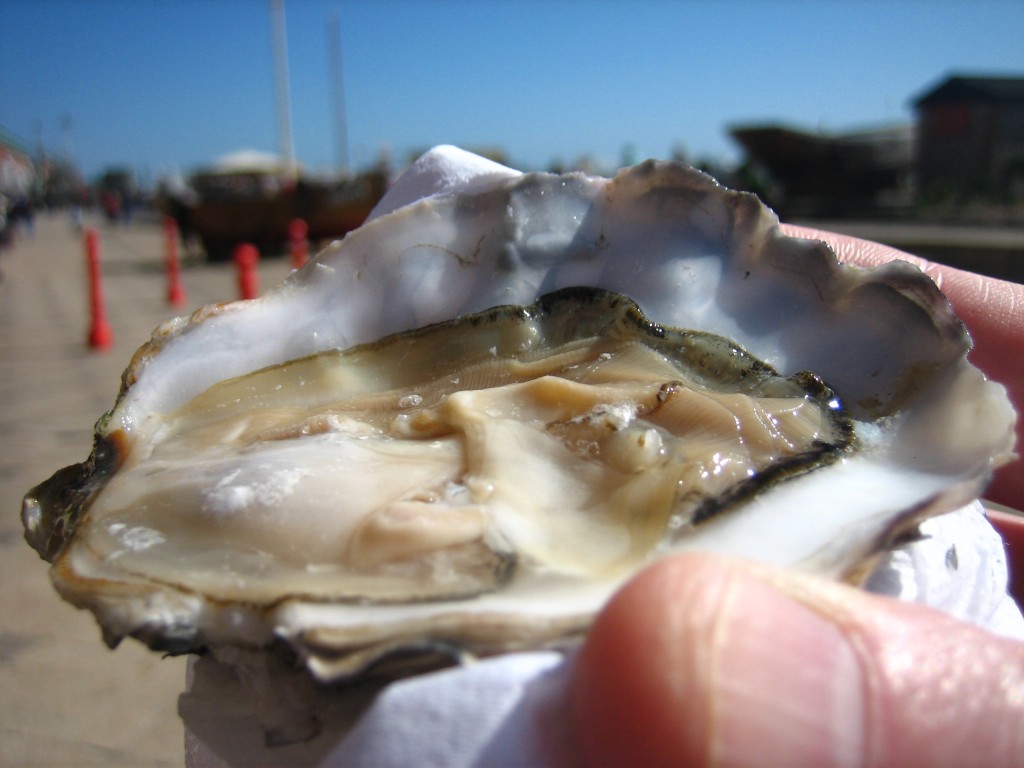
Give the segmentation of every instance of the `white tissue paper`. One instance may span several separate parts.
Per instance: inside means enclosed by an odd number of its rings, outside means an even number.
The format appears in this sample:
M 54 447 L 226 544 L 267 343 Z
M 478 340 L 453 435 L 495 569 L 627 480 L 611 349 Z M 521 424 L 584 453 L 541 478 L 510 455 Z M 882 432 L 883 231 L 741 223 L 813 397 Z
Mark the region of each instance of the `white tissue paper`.
M 285 683 L 281 695 L 303 698 L 312 716 L 323 722 L 323 731 L 311 741 L 267 748 L 259 722 L 266 719 L 266 699 L 259 701 L 231 668 L 208 658 L 190 661 L 188 679 L 178 707 L 186 726 L 186 765 L 190 768 L 239 768 L 258 765 L 330 768 L 405 768 L 474 768 L 529 765 L 543 768 L 577 763 L 566 729 L 565 683 L 572 658 L 553 651 L 506 655 L 396 682 L 381 690 L 355 690 L 350 697 L 322 698 Z M 926 521 L 921 528 L 922 538 L 891 553 L 876 568 L 866 585 L 868 590 L 926 604 L 1005 636 L 1024 639 L 1024 617 L 1007 591 L 1007 565 L 1002 539 L 985 519 L 983 507 L 977 501 L 961 509 Z M 451 146 L 439 146 L 424 155 L 400 177 L 371 214 L 371 219 L 428 196 L 483 188 L 520 172 Z

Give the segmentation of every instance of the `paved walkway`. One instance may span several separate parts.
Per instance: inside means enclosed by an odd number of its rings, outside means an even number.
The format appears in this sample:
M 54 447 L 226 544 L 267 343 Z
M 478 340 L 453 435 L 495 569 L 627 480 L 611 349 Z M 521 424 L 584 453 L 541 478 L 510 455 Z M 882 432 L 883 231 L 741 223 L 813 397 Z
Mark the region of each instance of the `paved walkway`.
M 184 659 L 164 659 L 129 640 L 114 652 L 106 649 L 92 616 L 63 602 L 49 584 L 48 567 L 22 539 L 19 502 L 26 491 L 61 467 L 84 460 L 90 452 L 93 422 L 113 404 L 121 373 L 135 350 L 159 323 L 207 303 L 235 299 L 236 279 L 231 266 L 186 259 L 181 275 L 188 302 L 182 310 L 167 306 L 162 232 L 155 219 L 117 228 L 87 217 L 85 224 L 95 226 L 101 237 L 106 307 L 115 342 L 109 350 L 97 353 L 86 345 L 89 317 L 82 238 L 65 214 L 37 218 L 35 238 L 22 237 L 0 255 L 0 585 L 0 766 L 183 766 L 183 730 L 175 708 L 184 684 Z M 261 263 L 261 284 L 265 289 L 279 282 L 290 269 L 287 258 L 274 258 Z

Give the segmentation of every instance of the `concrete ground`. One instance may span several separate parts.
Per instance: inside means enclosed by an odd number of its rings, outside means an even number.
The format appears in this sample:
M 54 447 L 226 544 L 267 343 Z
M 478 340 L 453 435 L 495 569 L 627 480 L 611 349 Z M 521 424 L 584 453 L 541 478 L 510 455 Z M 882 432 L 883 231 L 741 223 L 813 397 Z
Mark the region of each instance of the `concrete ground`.
M 89 311 L 83 241 L 65 213 L 38 217 L 33 238 L 20 232 L 12 248 L 0 251 L 0 661 L 0 766 L 180 766 L 184 764 L 183 729 L 176 710 L 178 694 L 184 690 L 185 659 L 165 659 L 130 640 L 112 652 L 104 644 L 92 616 L 63 602 L 49 583 L 48 565 L 24 542 L 19 512 L 23 493 L 63 466 L 84 460 L 90 452 L 93 423 L 113 404 L 121 373 L 132 355 L 159 323 L 203 305 L 237 298 L 233 266 L 186 259 L 181 274 L 188 301 L 182 309 L 168 306 L 162 230 L 155 218 L 117 227 L 87 216 L 84 224 L 97 228 L 101 238 L 106 311 L 115 342 L 107 352 L 88 347 Z M 264 289 L 278 283 L 291 268 L 287 257 L 263 260 L 259 278 Z

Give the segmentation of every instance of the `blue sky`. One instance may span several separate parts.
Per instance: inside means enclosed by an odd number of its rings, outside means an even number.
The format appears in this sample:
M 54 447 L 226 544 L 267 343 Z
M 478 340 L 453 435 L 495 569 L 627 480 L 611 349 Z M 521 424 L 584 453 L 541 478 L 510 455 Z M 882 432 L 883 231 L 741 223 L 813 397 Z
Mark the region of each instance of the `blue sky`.
M 349 157 L 354 166 L 368 165 L 385 146 L 398 163 L 415 150 L 439 143 L 501 148 L 518 167 L 539 168 L 589 155 L 602 164 L 616 164 L 628 146 L 636 158 L 667 157 L 678 147 L 690 157 L 734 162 L 740 153 L 725 131 L 730 124 L 769 121 L 831 131 L 910 121 L 912 98 L 950 72 L 1024 75 L 1024 3 L 1017 0 L 860 0 L 720 0 L 597 2 L 578 0 L 449 1 L 285 0 L 294 141 L 298 161 L 315 170 L 328 170 L 338 162 L 328 39 L 328 21 L 337 13 L 341 30 Z M 130 165 L 148 179 L 176 170 L 187 171 L 238 148 L 277 151 L 270 13 L 267 0 L 0 0 L 0 125 L 34 147 L 39 141 L 53 154 L 69 150 L 88 176 L 110 165 Z

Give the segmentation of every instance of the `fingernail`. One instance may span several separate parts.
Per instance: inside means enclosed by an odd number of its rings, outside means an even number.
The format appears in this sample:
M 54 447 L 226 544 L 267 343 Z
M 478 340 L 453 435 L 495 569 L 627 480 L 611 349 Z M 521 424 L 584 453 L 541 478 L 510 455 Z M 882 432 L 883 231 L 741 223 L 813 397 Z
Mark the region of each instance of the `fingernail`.
M 711 765 L 782 765 L 859 766 L 864 752 L 864 679 L 851 643 L 835 625 L 775 587 L 741 573 L 726 592 L 714 642 L 712 675 L 711 730 Z

